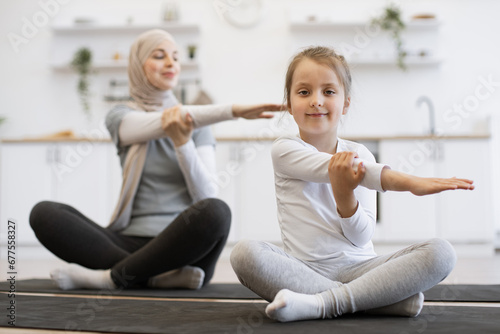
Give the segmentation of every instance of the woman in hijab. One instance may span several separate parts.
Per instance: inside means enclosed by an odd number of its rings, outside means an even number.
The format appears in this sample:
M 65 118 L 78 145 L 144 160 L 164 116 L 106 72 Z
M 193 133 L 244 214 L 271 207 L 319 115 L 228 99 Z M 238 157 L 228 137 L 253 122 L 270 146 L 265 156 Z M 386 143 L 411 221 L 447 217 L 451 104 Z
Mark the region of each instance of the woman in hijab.
M 212 278 L 217 260 L 225 245 L 230 228 L 231 216 L 229 208 L 223 201 L 214 198 L 216 194 L 214 139 L 207 125 L 240 117 L 250 119 L 271 117 L 263 111 L 279 111 L 282 105 L 266 104 L 250 106 L 231 105 L 209 106 L 180 106 L 172 92 L 177 83 L 180 70 L 174 38 L 165 31 L 156 29 L 141 34 L 131 47 L 128 71 L 132 101 L 126 105 L 115 106 L 107 115 L 106 124 L 117 149 L 123 171 L 123 182 L 119 200 L 108 227 L 104 228 L 89 219 L 72 207 L 65 204 L 45 201 L 37 204 L 30 213 L 30 224 L 41 243 L 54 254 L 70 264 L 51 273 L 51 277 L 61 289 L 113 289 L 137 286 L 157 288 L 182 288 L 197 289 L 208 283 Z

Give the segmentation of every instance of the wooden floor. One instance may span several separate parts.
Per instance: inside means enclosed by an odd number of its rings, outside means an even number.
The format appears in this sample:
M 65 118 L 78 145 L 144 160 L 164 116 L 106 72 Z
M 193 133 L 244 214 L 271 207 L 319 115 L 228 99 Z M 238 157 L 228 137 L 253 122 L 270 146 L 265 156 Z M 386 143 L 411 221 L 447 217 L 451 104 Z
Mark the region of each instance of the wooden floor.
M 448 278 L 441 283 L 450 284 L 500 284 L 500 253 L 490 256 L 473 256 L 469 257 L 465 255 L 459 256 L 457 264 L 455 268 Z M 49 278 L 49 274 L 52 269 L 59 267 L 65 263 L 55 258 L 41 260 L 27 260 L 19 261 L 18 268 L 18 275 L 17 279 L 42 278 Z M 227 254 L 223 254 L 216 268 L 216 271 L 212 282 L 217 283 L 231 283 L 238 282 L 229 262 Z M 74 332 L 43 330 L 37 330 L 8 328 L 2 327 L 1 332 L 7 334 L 19 334 L 23 333 L 30 334 L 65 333 L 74 333 Z M 475 306 L 494 307 L 500 307 L 500 304 L 488 303 L 474 303 Z M 0 270 L 6 272 L 5 261 L 1 261 Z M 451 303 L 455 306 L 469 306 L 470 303 Z M 435 303 L 426 303 L 426 305 L 437 304 Z

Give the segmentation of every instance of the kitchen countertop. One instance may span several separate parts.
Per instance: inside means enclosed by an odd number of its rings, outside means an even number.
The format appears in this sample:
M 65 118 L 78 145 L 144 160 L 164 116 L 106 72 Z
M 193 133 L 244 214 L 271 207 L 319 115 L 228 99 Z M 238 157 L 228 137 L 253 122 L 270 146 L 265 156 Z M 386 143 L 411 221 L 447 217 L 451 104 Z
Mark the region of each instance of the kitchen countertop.
M 487 139 L 491 138 L 490 134 L 482 134 L 462 135 L 458 134 L 456 135 L 405 135 L 383 136 L 352 136 L 342 137 L 343 139 L 355 141 L 372 141 L 395 140 L 466 140 Z M 19 138 L 3 139 L 1 143 L 33 143 L 56 142 L 82 142 L 87 141 L 99 143 L 100 142 L 104 143 L 111 142 L 111 139 L 104 139 L 81 137 L 57 137 L 53 138 L 49 137 L 41 137 L 35 138 Z M 229 142 L 252 141 L 274 141 L 277 137 L 216 137 L 217 142 Z
M 435 135 L 405 135 L 383 136 L 341 136 L 342 140 L 343 139 L 354 141 L 371 141 L 394 140 L 453 140 L 476 139 L 488 139 L 491 137 L 490 134 L 475 134 L 471 135 L 441 135 L 443 136 Z M 276 137 L 269 138 L 255 137 L 217 137 L 217 142 L 234 141 L 274 141 Z

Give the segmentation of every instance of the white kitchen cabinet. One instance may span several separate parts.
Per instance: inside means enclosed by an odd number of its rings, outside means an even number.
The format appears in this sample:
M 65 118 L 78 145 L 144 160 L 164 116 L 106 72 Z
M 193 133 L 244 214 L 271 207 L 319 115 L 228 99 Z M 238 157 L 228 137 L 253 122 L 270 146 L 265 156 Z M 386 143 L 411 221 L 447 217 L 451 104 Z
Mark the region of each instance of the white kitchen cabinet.
M 429 196 L 417 197 L 409 193 L 393 192 L 386 192 L 379 196 L 380 203 L 379 222 L 377 228 L 377 236 L 379 241 L 398 242 L 410 242 L 424 240 L 436 236 L 436 202 L 434 198 Z M 381 141 L 379 144 L 379 162 L 389 165 L 392 169 L 420 176 L 430 176 L 435 175 L 435 165 L 430 155 L 426 154 L 420 150 L 418 143 L 415 141 Z
M 274 175 L 271 156 L 271 142 L 251 142 L 241 143 L 239 151 L 241 166 L 238 195 L 240 201 L 239 218 L 241 225 L 240 234 L 240 238 L 262 240 L 274 242 L 281 242 L 281 234 L 277 219 L 277 213 L 274 180 Z
M 394 169 L 419 176 L 456 177 L 468 178 L 474 180 L 476 188 L 474 191 L 446 191 L 439 194 L 419 197 L 406 193 L 387 192 L 382 195 L 380 205 L 381 209 L 379 227 L 378 240 L 392 242 L 409 242 L 420 241 L 433 237 L 442 237 L 456 243 L 492 243 L 494 234 L 491 199 L 489 160 L 489 139 L 478 138 L 468 139 L 446 139 L 382 140 L 379 147 L 380 151 L 380 162 L 386 163 Z
M 119 191 L 120 166 L 116 156 L 114 146 L 108 142 L 100 142 L 81 141 L 77 142 L 25 142 L 1 143 L 1 170 L 0 215 L 2 222 L 12 217 L 18 221 L 19 231 L 17 236 L 20 244 L 29 245 L 39 244 L 29 225 L 29 215 L 33 206 L 40 201 L 49 200 L 69 204 L 77 209 L 100 225 L 107 225 Z
M 40 201 L 47 200 L 69 204 L 102 226 L 107 225 L 117 200 L 121 184 L 121 170 L 114 145 L 109 142 L 88 141 L 70 142 L 28 142 L 18 141 L 1 143 L 0 196 L 0 216 L 3 223 L 12 217 L 18 221 L 18 243 L 27 246 L 35 246 L 40 245 L 29 225 L 29 214 L 34 205 Z M 230 206 L 232 214 L 232 225 L 229 241 L 234 243 L 242 238 L 280 242 L 280 233 L 277 221 L 273 174 L 270 152 L 271 143 L 263 141 L 247 142 L 219 142 L 216 149 L 218 170 L 217 181 L 220 189 L 219 196 Z M 2 233 L 1 243 L 6 239 Z M 2 227 L 1 232 L 6 233 Z
M 7 144 L 3 143 L 1 146 L 0 160 L 1 158 L 0 175 L 0 207 L 1 235 L 0 244 L 6 243 L 6 223 L 8 219 L 15 219 L 17 222 L 16 238 L 19 245 L 37 243 L 36 238 L 29 225 L 29 214 L 33 206 L 39 201 L 43 199 L 50 199 L 53 195 L 51 172 L 50 164 L 47 161 L 49 152 L 45 145 L 35 144 Z
M 218 198 L 224 201 L 230 207 L 232 216 L 231 227 L 228 242 L 235 242 L 238 240 L 239 230 L 239 221 L 237 218 L 239 213 L 237 203 L 239 203 L 236 192 L 237 186 L 236 178 L 238 177 L 239 169 L 238 170 L 239 165 L 236 158 L 236 150 L 231 142 L 219 142 L 216 146 L 216 157 L 217 169 L 216 182 L 219 188 Z
M 437 217 L 438 233 L 451 241 L 484 242 L 493 242 L 494 236 L 494 228 L 492 199 L 489 140 L 452 140 L 454 141 L 443 141 L 444 153 L 439 162 L 438 176 L 445 177 L 458 177 L 472 179 L 476 188 L 472 191 L 456 191 L 446 192 L 436 195 L 439 206 Z
M 221 190 L 219 197 L 228 203 L 232 212 L 232 227 L 229 241 L 234 242 L 243 239 L 261 240 L 275 242 L 281 242 L 281 236 L 277 218 L 274 178 L 270 151 L 272 143 L 268 141 L 232 141 L 230 142 L 218 142 L 217 149 L 218 178 Z

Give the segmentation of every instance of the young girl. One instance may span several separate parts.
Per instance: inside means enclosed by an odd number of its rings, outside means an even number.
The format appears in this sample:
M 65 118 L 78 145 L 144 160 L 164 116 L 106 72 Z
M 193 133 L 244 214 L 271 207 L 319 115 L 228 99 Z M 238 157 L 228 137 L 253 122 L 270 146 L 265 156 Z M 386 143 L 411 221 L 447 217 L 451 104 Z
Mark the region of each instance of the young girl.
M 184 288 L 197 289 L 211 281 L 217 260 L 224 247 L 230 228 L 231 214 L 227 205 L 216 197 L 214 140 L 209 127 L 202 126 L 238 117 L 251 118 L 269 117 L 263 111 L 278 111 L 282 105 L 266 105 L 244 106 L 234 105 L 212 106 L 179 106 L 171 90 L 177 85 L 180 69 L 177 46 L 172 36 L 165 31 L 154 29 L 146 32 L 138 37 L 131 47 L 128 71 L 132 102 L 126 105 L 118 105 L 108 113 L 106 124 L 117 147 L 123 170 L 123 183 L 119 202 L 114 212 L 110 226 L 104 228 L 90 220 L 74 208 L 65 204 L 46 201 L 39 203 L 31 210 L 30 223 L 37 237 L 44 246 L 60 258 L 73 264 L 51 272 L 51 277 L 62 290 L 79 288 L 104 289 L 125 288 L 139 285 L 157 288 Z
M 266 313 L 270 318 L 283 322 L 300 320 L 337 317 L 345 313 L 369 310 L 374 313 L 417 317 L 423 305 L 423 292 L 445 278 L 453 269 L 456 259 L 452 246 L 446 240 L 434 239 L 408 247 L 392 254 L 376 256 L 371 240 L 376 224 L 376 191 L 409 191 L 416 195 L 426 195 L 454 189 L 473 189 L 472 181 L 463 179 L 420 178 L 393 171 L 389 167 L 375 163 L 374 157 L 363 145 L 337 138 L 339 119 L 347 112 L 350 102 L 351 76 L 344 58 L 327 47 L 312 47 L 298 54 L 290 63 L 286 77 L 285 94 L 288 110 L 298 125 L 299 136 L 283 136 L 276 140 L 272 148 L 278 215 L 284 250 L 266 242 L 242 241 L 236 245 L 231 255 L 231 263 L 240 281 L 246 286 L 271 303 L 266 307 Z

